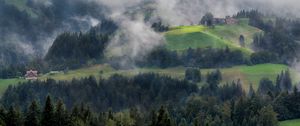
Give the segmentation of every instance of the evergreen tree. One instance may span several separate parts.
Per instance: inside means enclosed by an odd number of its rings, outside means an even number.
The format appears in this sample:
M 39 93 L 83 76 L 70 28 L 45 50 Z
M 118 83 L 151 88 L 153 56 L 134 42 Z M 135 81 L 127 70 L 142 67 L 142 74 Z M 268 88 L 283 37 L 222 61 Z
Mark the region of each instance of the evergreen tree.
M 255 92 L 253 88 L 253 84 L 251 82 L 250 87 L 248 93 L 248 97 L 253 97 L 251 96 L 255 95 Z
M 263 94 L 268 94 L 266 93 L 271 92 L 272 93 L 276 91 L 276 90 L 275 86 L 274 86 L 272 81 L 267 78 L 262 78 L 260 81 L 259 88 L 258 89 L 258 93 Z
M 156 126 L 171 126 L 171 120 L 166 109 L 162 106 L 159 110 L 157 119 Z
M 185 75 L 185 79 L 196 83 L 199 82 L 201 82 L 201 73 L 198 69 L 188 68 L 187 70 L 186 68 Z
M 278 126 L 277 114 L 273 111 L 273 109 L 271 105 L 267 105 L 269 106 L 262 108 L 259 112 L 259 121 L 257 122 L 259 125 L 266 126 Z
M 44 126 L 53 126 L 55 123 L 55 118 L 54 107 L 52 103 L 51 97 L 49 96 L 47 96 L 45 105 L 42 115 L 41 125 Z
M 59 100 L 57 103 L 56 107 L 55 116 L 55 126 L 68 126 L 70 124 L 69 121 L 69 117 L 64 105 L 65 104 L 61 101 L 63 100 Z
M 81 118 L 80 116 L 80 112 L 77 106 L 75 106 L 72 111 L 70 119 L 71 121 L 71 125 L 74 126 L 84 126 L 85 124 Z
M 0 126 L 6 126 L 5 122 L 6 116 L 6 111 L 1 105 L 0 108 Z
M 33 101 L 28 109 L 28 113 L 27 111 L 24 124 L 26 126 L 40 126 L 40 122 L 41 114 L 39 107 L 36 101 Z
M 210 90 L 214 92 L 217 90 L 218 86 L 222 79 L 222 75 L 219 69 L 218 69 L 215 71 L 210 73 L 209 72 L 207 76 L 207 80 L 206 80 L 209 85 Z
M 284 75 L 283 86 L 283 90 L 286 91 L 291 91 L 292 89 L 292 80 L 291 79 L 289 70 L 286 70 Z
M 240 45 L 241 47 L 245 47 L 245 37 L 242 35 L 240 35 L 239 39 Z
M 9 109 L 9 110 L 6 117 L 6 121 L 5 121 L 7 126 L 21 126 L 23 124 L 22 120 L 22 116 L 20 111 L 11 106 Z
M 150 126 L 156 126 L 157 120 L 158 116 L 157 118 L 157 114 L 153 109 L 150 116 L 151 117 L 151 121 Z
M 182 119 L 181 120 L 178 126 L 188 126 L 188 125 L 185 119 L 184 118 Z
M 214 17 L 212 13 L 206 13 L 202 18 L 200 22 L 202 24 L 208 26 L 213 26 L 214 24 Z

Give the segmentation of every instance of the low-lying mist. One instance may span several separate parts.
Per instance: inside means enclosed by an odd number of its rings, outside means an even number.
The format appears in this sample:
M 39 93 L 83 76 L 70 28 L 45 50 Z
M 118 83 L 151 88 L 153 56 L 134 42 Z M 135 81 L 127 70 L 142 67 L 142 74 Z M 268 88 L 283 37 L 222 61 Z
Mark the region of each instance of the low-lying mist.
M 298 0 L 215 0 L 27 0 L 27 5 L 39 18 L 35 19 L 28 14 L 24 17 L 16 11 L 16 9 L 12 15 L 19 16 L 14 13 L 21 15 L 19 21 L 6 13 L 12 7 L 5 7 L 0 9 L 0 14 L 9 17 L 4 20 L 13 20 L 10 25 L 5 26 L 6 21 L 0 21 L 0 31 L 5 34 L 3 41 L 8 41 L 20 46 L 24 50 L 25 54 L 32 55 L 37 55 L 44 56 L 54 40 L 56 36 L 66 31 L 86 31 L 92 27 L 100 23 L 103 18 L 108 18 L 114 21 L 120 28 L 106 49 L 108 54 L 113 57 L 123 57 L 124 60 L 119 62 L 125 66 L 134 66 L 134 60 L 142 58 L 153 49 L 163 44 L 164 39 L 162 35 L 154 31 L 151 27 L 152 21 L 162 20 L 164 24 L 172 26 L 198 24 L 201 18 L 205 13 L 209 12 L 213 13 L 216 17 L 224 17 L 228 15 L 232 15 L 243 9 L 249 10 L 256 9 L 264 13 L 290 18 L 300 18 L 300 8 Z M 145 20 L 145 13 L 150 14 L 150 20 Z M 46 22 L 41 25 L 31 25 L 41 22 Z M 22 29 L 21 32 L 15 29 Z M 5 4 L 2 0 L 1 4 Z M 28 32 L 28 34 L 23 34 Z

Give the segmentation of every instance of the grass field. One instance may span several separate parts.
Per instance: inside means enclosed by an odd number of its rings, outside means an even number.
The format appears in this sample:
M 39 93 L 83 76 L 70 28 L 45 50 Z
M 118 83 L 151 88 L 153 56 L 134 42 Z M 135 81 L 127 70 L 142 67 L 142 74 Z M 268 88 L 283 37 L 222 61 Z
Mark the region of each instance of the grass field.
M 83 68 L 76 70 L 72 70 L 67 73 L 66 74 L 62 72 L 54 74 L 46 74 L 39 77 L 40 80 L 45 80 L 48 78 L 52 78 L 56 80 L 70 80 L 74 78 L 81 78 L 90 76 L 94 76 L 97 78 L 107 78 L 114 74 L 119 74 L 130 77 L 140 73 L 157 73 L 161 75 L 166 75 L 175 78 L 183 79 L 186 68 L 182 67 L 177 67 L 164 69 L 156 68 L 139 68 L 132 70 L 116 70 L 109 66 L 110 65 L 104 64 L 106 65 L 96 65 L 91 67 Z M 257 88 L 260 80 L 262 77 L 266 77 L 271 79 L 271 80 L 275 81 L 276 76 L 283 70 L 289 69 L 288 66 L 275 64 L 261 64 L 263 65 L 247 66 L 237 66 L 229 68 L 220 69 L 223 76 L 223 80 L 222 84 L 228 82 L 237 81 L 239 78 L 242 81 L 244 89 L 247 91 L 251 82 L 255 88 Z M 19 82 L 24 82 L 24 79 L 2 79 L 0 82 L 0 94 L 2 94 L 9 85 L 12 84 L 16 85 Z M 300 81 L 298 78 L 297 80 L 298 73 L 292 70 L 290 70 L 294 83 Z M 204 78 L 206 74 L 215 69 L 201 69 L 201 72 Z
M 204 48 L 208 47 L 217 48 L 225 48 L 227 45 L 229 48 L 243 50 L 241 51 L 245 52 L 249 54 L 253 51 L 250 49 L 250 45 L 252 42 L 254 33 L 258 33 L 262 31 L 258 29 L 248 25 L 248 20 L 246 19 L 240 19 L 240 23 L 239 24 L 231 25 L 217 25 L 213 28 L 209 28 L 201 25 L 191 26 L 182 26 L 171 28 L 167 33 L 166 31 L 165 36 L 167 43 L 166 45 L 168 49 L 177 51 L 181 51 L 185 50 L 189 48 Z M 244 36 L 246 41 L 246 48 L 241 48 L 239 44 L 239 38 L 240 34 Z
M 1 96 L 10 85 L 16 85 L 20 82 L 25 82 L 25 80 L 23 79 L 0 79 L 0 98 Z
M 300 126 L 300 119 L 297 119 L 293 120 L 281 121 L 279 126 Z
M 250 48 L 250 46 L 253 41 L 253 37 L 255 33 L 258 33 L 263 32 L 259 29 L 248 25 L 248 19 L 240 19 L 240 20 L 239 24 L 235 25 L 218 25 L 211 29 L 209 29 L 209 32 L 215 34 L 215 35 L 220 37 L 228 41 L 230 41 L 236 44 L 239 44 L 239 36 L 242 35 L 245 37 L 246 47 Z

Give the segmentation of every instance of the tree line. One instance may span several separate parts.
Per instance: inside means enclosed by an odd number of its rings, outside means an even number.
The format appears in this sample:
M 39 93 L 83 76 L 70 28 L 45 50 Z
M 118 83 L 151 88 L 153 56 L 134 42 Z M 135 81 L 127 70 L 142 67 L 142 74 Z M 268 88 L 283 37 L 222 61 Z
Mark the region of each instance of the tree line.
M 277 62 L 281 63 L 288 64 L 296 59 L 299 59 L 299 55 L 297 55 L 297 50 L 299 50 L 300 46 L 297 42 L 299 40 L 300 34 L 300 27 L 299 29 L 300 24 L 299 20 L 295 19 L 296 20 L 287 19 L 274 16 L 266 15 L 263 14 L 256 10 L 242 10 L 235 15 L 236 18 L 249 18 L 249 25 L 256 27 L 264 31 L 264 33 L 259 33 L 253 36 L 253 49 L 258 52 L 260 52 L 269 58 L 274 57 L 272 58 L 276 58 L 271 62 Z
M 28 107 L 33 101 L 46 107 L 48 99 L 47 96 L 51 96 L 52 100 L 64 106 L 67 120 L 72 119 L 73 112 L 79 108 L 86 107 L 92 117 L 82 119 L 78 117 L 76 121 L 70 121 L 83 124 L 81 125 L 125 125 L 132 126 L 136 125 L 159 126 L 163 126 L 167 125 L 174 126 L 190 125 L 197 126 L 217 126 L 221 125 L 230 126 L 242 126 L 261 125 L 274 126 L 278 125 L 278 120 L 282 120 L 299 118 L 299 113 L 296 109 L 300 107 L 300 103 L 298 99 L 299 95 L 297 88 L 293 88 L 290 76 L 288 71 L 284 71 L 279 75 L 274 83 L 267 78 L 263 78 L 260 82 L 256 91 L 251 84 L 249 91 L 245 92 L 241 80 L 221 84 L 222 78 L 221 70 L 215 70 L 208 73 L 204 76 L 199 69 L 193 68 L 186 69 L 185 79 L 181 80 L 151 73 L 145 74 L 140 74 L 133 77 L 126 77 L 119 75 L 115 75 L 107 79 L 100 79 L 98 82 L 94 77 L 83 78 L 79 80 L 65 81 L 55 81 L 50 79 L 46 81 L 40 81 L 26 82 L 18 86 L 12 86 L 7 89 L 1 101 L 6 113 L 11 109 L 20 111 L 16 113 L 24 113 L 28 112 Z M 62 107 L 53 107 L 54 114 L 56 109 Z M 25 114 L 21 114 L 24 123 Z M 41 114 L 39 120 L 43 119 Z M 2 118 L 5 122 L 6 118 Z

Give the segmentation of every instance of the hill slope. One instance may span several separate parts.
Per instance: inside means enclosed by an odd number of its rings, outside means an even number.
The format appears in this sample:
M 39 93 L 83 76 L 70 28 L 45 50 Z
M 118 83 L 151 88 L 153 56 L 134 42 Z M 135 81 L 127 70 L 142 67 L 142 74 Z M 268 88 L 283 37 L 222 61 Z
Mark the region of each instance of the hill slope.
M 253 51 L 250 49 L 250 45 L 252 42 L 252 38 L 255 33 L 258 33 L 263 31 L 248 25 L 248 19 L 240 19 L 240 20 L 239 24 L 229 25 L 217 25 L 213 28 L 209 28 L 205 26 L 200 25 L 194 26 L 183 26 L 175 27 L 165 33 L 165 37 L 167 42 L 166 45 L 168 49 L 176 51 L 181 51 L 185 50 L 189 48 L 204 48 L 208 47 L 217 48 L 224 48 L 227 46 L 233 49 L 237 49 L 241 50 L 246 53 L 250 53 Z M 239 44 L 239 36 L 242 35 L 245 37 L 246 48 L 241 48 Z

